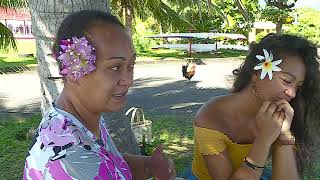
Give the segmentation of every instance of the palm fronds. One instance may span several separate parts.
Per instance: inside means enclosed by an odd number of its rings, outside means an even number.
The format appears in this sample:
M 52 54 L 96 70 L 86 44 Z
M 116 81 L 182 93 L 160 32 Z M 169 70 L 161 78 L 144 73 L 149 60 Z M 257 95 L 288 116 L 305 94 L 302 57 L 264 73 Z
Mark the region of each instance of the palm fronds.
M 5 8 L 19 8 L 26 7 L 27 5 L 27 0 L 0 0 L 0 7 Z
M 17 48 L 15 40 L 13 36 L 13 34 L 4 24 L 0 23 L 0 49 L 6 51 L 10 49 L 16 50 Z
M 17 50 L 17 46 L 16 45 L 15 40 L 12 33 L 4 24 L 0 23 L 0 49 L 6 51 L 10 49 Z M 11 9 L 27 7 L 27 0 L 0 0 L 0 8 Z

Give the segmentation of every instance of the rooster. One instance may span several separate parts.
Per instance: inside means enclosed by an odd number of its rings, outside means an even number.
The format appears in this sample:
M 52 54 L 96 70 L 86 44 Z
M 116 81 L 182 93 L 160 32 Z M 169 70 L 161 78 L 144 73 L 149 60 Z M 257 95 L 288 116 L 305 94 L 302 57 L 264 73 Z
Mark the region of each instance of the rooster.
M 184 77 L 189 80 L 190 83 L 190 79 L 194 76 L 195 72 L 196 65 L 195 64 L 191 64 L 187 63 L 186 65 L 182 65 L 182 73 L 183 77 Z

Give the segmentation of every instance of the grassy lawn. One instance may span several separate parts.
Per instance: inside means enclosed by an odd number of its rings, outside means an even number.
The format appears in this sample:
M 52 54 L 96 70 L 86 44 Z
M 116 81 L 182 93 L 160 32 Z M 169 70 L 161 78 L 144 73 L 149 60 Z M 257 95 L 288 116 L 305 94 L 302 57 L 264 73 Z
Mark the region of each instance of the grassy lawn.
M 33 39 L 18 39 L 17 41 L 16 39 L 17 50 L 18 51 L 10 50 L 7 52 L 0 51 L 0 56 L 14 56 L 18 54 L 36 54 L 36 49 L 35 40 Z
M 5 122 L 0 124 L 0 162 L 1 166 L 0 171 L 0 179 L 21 179 L 26 155 L 28 149 L 30 144 L 31 138 L 27 136 L 28 130 L 32 127 L 36 128 L 38 126 L 39 122 L 40 115 L 34 115 L 32 118 L 26 119 L 17 120 Z
M 153 122 L 152 126 L 153 134 L 153 142 L 147 151 L 148 154 L 151 154 L 152 150 L 159 144 L 163 144 L 164 148 L 164 153 L 175 161 L 176 170 L 179 175 L 182 171 L 190 165 L 193 157 L 193 128 L 191 120 L 191 117 L 163 116 L 154 116 L 152 118 Z
M 22 67 L 29 66 L 35 66 L 37 63 L 37 59 L 34 57 L 24 57 L 10 56 L 8 57 L 0 57 L 0 69 L 2 68 L 13 67 L 24 66 Z
M 152 59 L 159 60 L 166 58 L 173 58 L 184 59 L 190 56 L 189 55 L 187 52 L 167 49 L 159 49 L 157 50 L 152 50 L 148 52 L 142 52 L 138 53 L 139 58 L 148 58 Z M 246 55 L 246 51 L 234 50 L 222 49 L 215 53 L 192 53 L 192 57 L 195 58 L 218 58 L 237 57 L 244 58 Z
M 24 67 L 35 66 L 37 63 L 37 59 L 34 57 L 21 57 L 21 55 L 31 54 L 35 55 L 36 53 L 35 40 L 29 39 L 20 39 L 18 40 L 17 41 L 17 51 L 10 50 L 7 52 L 0 51 L 0 69 L 4 68 L 13 67 Z

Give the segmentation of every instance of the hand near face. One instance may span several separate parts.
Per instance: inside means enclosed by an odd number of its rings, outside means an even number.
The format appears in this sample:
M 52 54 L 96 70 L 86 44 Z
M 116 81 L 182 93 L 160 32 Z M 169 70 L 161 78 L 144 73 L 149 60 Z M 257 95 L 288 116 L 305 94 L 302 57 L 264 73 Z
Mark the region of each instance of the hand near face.
M 290 129 L 292 122 L 294 114 L 294 111 L 290 104 L 285 100 L 283 99 L 273 102 L 276 104 L 277 108 L 276 112 L 277 111 L 280 112 L 284 112 L 284 116 L 285 115 L 281 130 L 281 134 L 284 134 L 290 132 Z
M 149 166 L 150 174 L 155 178 L 159 180 L 172 180 L 176 178 L 175 166 L 172 160 L 166 158 L 163 154 L 163 149 L 162 145 L 159 145 L 154 151 L 149 160 Z
M 277 105 L 268 101 L 267 101 L 262 104 L 256 116 L 256 125 L 258 133 L 257 136 L 257 140 L 259 140 L 265 143 L 270 145 L 277 139 L 281 132 L 282 125 L 284 120 L 284 112 L 278 111 L 277 110 Z

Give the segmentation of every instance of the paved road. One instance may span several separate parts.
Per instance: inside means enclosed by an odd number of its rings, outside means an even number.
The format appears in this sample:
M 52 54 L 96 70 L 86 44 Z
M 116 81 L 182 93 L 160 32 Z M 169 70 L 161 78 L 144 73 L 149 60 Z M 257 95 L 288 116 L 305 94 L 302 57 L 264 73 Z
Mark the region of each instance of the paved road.
M 226 94 L 231 86 L 231 73 L 233 69 L 239 66 L 240 62 L 238 61 L 214 60 L 216 61 L 205 61 L 207 65 L 198 65 L 196 68 L 196 73 L 190 83 L 182 77 L 181 68 L 182 63 L 136 64 L 134 80 L 134 85 L 129 92 L 128 99 L 128 104 L 126 109 L 131 106 L 138 106 L 143 108 L 150 113 L 195 113 L 200 106 L 211 97 L 219 95 Z M 17 74 L 8 74 L 0 76 L 0 116 L 4 116 L 10 112 L 28 113 L 33 112 L 39 112 L 40 102 L 40 86 L 36 70 Z

